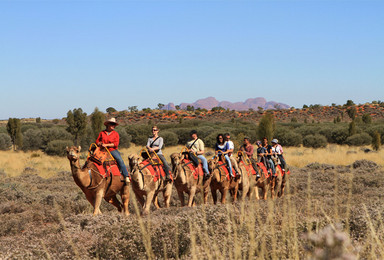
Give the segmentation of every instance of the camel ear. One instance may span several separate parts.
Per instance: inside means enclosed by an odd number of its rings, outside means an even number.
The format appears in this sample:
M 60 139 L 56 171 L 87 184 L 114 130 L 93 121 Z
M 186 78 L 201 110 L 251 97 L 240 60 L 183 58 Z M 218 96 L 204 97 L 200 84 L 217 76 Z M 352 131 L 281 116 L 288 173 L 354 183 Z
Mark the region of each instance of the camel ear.
M 81 150 L 81 146 L 78 146 L 78 152 L 82 151 Z

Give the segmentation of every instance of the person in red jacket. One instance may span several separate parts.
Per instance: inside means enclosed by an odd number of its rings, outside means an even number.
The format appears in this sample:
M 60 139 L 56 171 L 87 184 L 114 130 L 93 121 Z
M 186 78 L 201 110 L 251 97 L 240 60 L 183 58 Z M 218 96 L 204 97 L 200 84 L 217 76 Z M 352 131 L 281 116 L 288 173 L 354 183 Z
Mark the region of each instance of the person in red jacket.
M 103 131 L 101 131 L 97 139 L 96 140 L 96 144 L 101 147 L 108 149 L 116 161 L 120 171 L 121 171 L 124 177 L 126 183 L 130 183 L 129 175 L 128 171 L 118 149 L 119 141 L 119 134 L 114 130 L 118 123 L 117 123 L 115 118 L 112 118 L 104 122 L 105 127 L 107 128 Z

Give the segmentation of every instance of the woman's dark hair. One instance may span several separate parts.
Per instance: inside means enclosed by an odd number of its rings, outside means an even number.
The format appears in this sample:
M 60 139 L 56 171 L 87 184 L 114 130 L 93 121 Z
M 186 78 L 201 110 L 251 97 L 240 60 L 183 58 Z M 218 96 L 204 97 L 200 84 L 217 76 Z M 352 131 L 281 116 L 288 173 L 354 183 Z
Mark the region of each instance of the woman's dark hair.
M 224 138 L 223 134 L 218 134 L 216 139 L 218 144 L 220 144 L 224 143 Z M 221 142 L 220 139 L 218 138 L 222 137 L 222 138 Z

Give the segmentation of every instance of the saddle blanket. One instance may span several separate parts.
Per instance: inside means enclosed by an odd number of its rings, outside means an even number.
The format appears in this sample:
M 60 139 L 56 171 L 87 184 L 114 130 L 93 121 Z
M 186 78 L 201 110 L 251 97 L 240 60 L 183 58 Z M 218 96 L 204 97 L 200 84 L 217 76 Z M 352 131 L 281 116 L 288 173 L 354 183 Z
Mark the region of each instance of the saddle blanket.
M 164 179 L 166 175 L 162 165 L 152 165 L 148 158 L 147 160 L 142 161 L 140 164 L 140 169 L 142 170 L 146 168 L 148 168 L 148 169 L 153 177 L 153 181 L 156 182 L 160 177 Z M 171 174 L 170 177 L 173 181 L 173 178 Z
M 265 178 L 268 178 L 269 177 L 271 173 L 269 173 L 266 167 L 263 162 L 261 162 L 257 163 L 257 164 L 263 172 L 265 176 Z
M 98 170 L 99 174 L 105 178 L 110 176 L 112 172 L 113 177 L 114 176 L 120 176 L 121 174 L 117 165 L 116 164 L 108 165 L 101 165 L 94 162 L 93 163 L 96 167 Z
M 247 165 L 244 161 L 240 161 L 240 163 L 242 163 L 246 169 L 246 170 L 249 176 L 250 174 L 255 175 L 256 175 L 256 172 L 252 165 L 253 164 L 249 164 Z
M 218 162 L 218 166 L 216 167 L 223 169 L 224 173 L 225 173 L 228 180 L 230 180 L 231 177 L 228 170 L 227 165 L 227 164 L 222 162 Z M 232 166 L 232 172 L 234 176 L 235 177 L 241 176 L 239 175 L 241 174 L 237 174 L 234 168 Z
M 193 173 L 194 179 L 196 179 L 199 177 L 197 176 L 202 176 L 204 175 L 202 165 L 200 164 L 199 163 L 198 167 L 195 167 L 192 161 L 185 159 L 183 159 L 183 161 L 184 165 L 189 167 L 192 173 Z

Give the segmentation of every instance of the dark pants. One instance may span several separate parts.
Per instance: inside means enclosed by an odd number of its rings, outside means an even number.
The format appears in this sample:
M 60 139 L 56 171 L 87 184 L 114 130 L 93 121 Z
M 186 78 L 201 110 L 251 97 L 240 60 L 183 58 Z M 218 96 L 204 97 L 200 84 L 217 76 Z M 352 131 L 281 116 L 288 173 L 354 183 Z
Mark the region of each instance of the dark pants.
M 158 158 L 159 157 L 163 164 L 163 167 L 167 177 L 170 177 L 171 168 L 170 167 L 164 156 L 161 154 L 157 154 Z
M 118 150 L 114 150 L 110 152 L 116 161 L 119 169 L 122 173 L 124 177 L 125 178 L 129 176 L 129 174 L 124 162 L 121 156 L 121 155 Z

